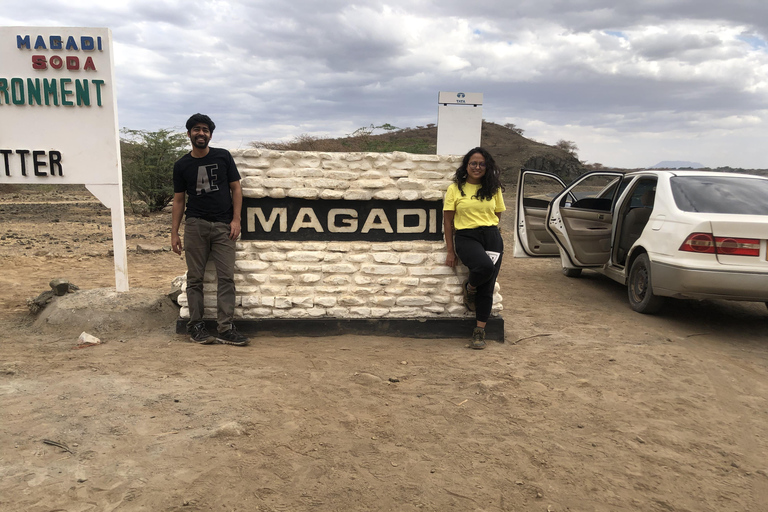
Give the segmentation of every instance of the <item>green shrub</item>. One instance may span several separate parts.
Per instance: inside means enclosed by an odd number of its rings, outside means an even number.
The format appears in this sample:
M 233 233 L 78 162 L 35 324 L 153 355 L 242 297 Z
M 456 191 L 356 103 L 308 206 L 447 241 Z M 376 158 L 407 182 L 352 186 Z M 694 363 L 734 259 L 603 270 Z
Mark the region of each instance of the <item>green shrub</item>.
M 188 151 L 188 139 L 186 133 L 180 133 L 167 129 L 161 129 L 157 131 L 135 130 L 124 128 L 121 132 L 121 157 L 125 198 L 135 213 L 145 210 L 152 212 L 161 210 L 171 202 L 173 195 L 172 171 L 174 162 Z

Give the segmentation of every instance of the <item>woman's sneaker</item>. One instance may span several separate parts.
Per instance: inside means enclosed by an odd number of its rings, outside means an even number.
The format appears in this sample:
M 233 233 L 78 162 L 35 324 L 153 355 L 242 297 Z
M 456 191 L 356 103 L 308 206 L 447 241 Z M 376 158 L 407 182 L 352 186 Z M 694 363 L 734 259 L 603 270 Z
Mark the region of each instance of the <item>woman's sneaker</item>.
M 239 346 L 246 346 L 249 342 L 248 338 L 243 335 L 239 333 L 233 325 L 229 330 L 218 334 L 216 338 L 216 341 L 222 344 L 225 344 Z
M 195 324 L 189 328 L 190 339 L 192 342 L 206 345 L 216 343 L 216 338 L 209 334 L 203 322 L 200 322 Z
M 470 348 L 479 350 L 486 348 L 485 337 L 485 329 L 480 327 L 475 327 L 472 337 L 470 341 Z

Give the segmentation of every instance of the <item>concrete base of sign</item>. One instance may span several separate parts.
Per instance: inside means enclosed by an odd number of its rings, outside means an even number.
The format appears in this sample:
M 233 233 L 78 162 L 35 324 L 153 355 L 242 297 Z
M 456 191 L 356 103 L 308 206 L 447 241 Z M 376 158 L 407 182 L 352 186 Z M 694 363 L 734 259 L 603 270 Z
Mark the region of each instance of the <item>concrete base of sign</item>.
M 236 325 L 239 331 L 253 338 L 261 335 L 285 337 L 290 336 L 316 337 L 346 335 L 351 334 L 358 335 L 385 336 L 409 338 L 464 338 L 469 339 L 476 324 L 474 319 L 453 319 L 432 318 L 428 319 L 283 319 L 237 320 Z M 486 326 L 486 337 L 488 341 L 504 342 L 504 318 L 490 318 Z M 179 334 L 185 334 L 187 319 L 178 318 L 175 331 Z M 216 321 L 206 320 L 206 328 L 212 333 L 216 333 Z

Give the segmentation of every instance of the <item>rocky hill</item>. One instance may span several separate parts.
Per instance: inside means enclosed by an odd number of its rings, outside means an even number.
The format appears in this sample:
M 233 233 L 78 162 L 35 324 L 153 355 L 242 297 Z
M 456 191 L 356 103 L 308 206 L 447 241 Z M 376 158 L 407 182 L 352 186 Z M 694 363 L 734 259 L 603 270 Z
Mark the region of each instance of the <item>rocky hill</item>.
M 577 158 L 567 151 L 528 139 L 510 128 L 491 122 L 482 122 L 481 145 L 491 153 L 502 168 L 504 182 L 510 185 L 516 182 L 519 169 L 523 167 L 553 172 L 569 181 L 583 172 L 583 167 Z M 419 154 L 432 154 L 436 153 L 437 129 L 435 125 L 423 127 L 398 129 L 375 135 L 369 129 L 361 129 L 347 137 L 334 139 L 320 138 L 304 135 L 297 137 L 292 141 L 279 143 L 253 142 L 252 146 L 281 150 L 365 152 L 380 152 L 401 151 Z

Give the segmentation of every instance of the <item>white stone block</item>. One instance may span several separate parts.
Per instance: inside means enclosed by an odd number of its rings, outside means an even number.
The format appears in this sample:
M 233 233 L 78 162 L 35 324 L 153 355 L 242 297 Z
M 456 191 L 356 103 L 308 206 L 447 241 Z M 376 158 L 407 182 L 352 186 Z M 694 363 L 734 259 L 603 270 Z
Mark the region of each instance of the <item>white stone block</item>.
M 360 306 L 365 305 L 367 301 L 363 298 L 357 296 L 351 295 L 343 295 L 338 298 L 338 304 L 341 306 Z
M 428 297 L 412 296 L 401 296 L 397 298 L 396 303 L 397 306 L 426 306 L 432 304 L 432 299 Z
M 441 304 L 448 304 L 454 301 L 452 296 L 444 295 L 445 294 L 442 294 L 438 295 L 432 296 L 433 302 Z
M 378 263 L 396 264 L 400 263 L 400 258 L 398 254 L 386 252 L 387 253 L 377 253 L 373 254 L 373 259 Z
M 269 284 L 279 284 L 283 285 L 292 284 L 295 279 L 293 275 L 285 274 L 270 274 L 269 277 Z
M 317 318 L 322 317 L 326 315 L 326 310 L 325 308 L 313 307 L 315 308 L 310 308 L 305 310 L 310 317 Z
M 423 180 L 443 180 L 444 173 L 433 171 L 415 170 L 411 172 L 410 177 L 414 179 Z
M 445 307 L 438 305 L 430 305 L 432 306 L 428 306 L 424 307 L 424 311 L 435 314 L 441 314 L 445 312 Z
M 408 267 L 408 271 L 410 275 L 419 276 L 450 275 L 454 275 L 454 271 L 452 267 L 443 266 L 441 267 Z
M 257 260 L 252 260 L 236 260 L 235 265 L 236 270 L 241 271 L 260 271 L 265 270 L 270 267 L 268 262 Z
M 417 162 L 440 162 L 440 155 L 420 154 L 411 154 L 410 157 L 412 161 Z
M 388 286 L 395 282 L 395 278 L 391 277 L 382 277 L 375 280 L 376 284 L 383 286 Z
M 453 303 L 455 304 L 450 304 L 446 306 L 446 311 L 452 316 L 469 316 L 471 312 L 468 311 L 466 307 L 462 304 L 457 304 Z
M 266 172 L 266 177 L 271 178 L 294 178 L 294 169 L 290 168 L 277 168 L 273 167 Z
M 341 307 L 336 307 L 334 308 L 330 308 L 326 310 L 327 315 L 334 318 L 345 318 L 349 316 L 349 308 Z
M 286 193 L 285 189 L 279 188 L 270 188 L 272 189 L 268 189 L 268 195 L 270 198 L 281 199 L 286 197 Z
M 396 302 L 396 297 L 388 296 L 377 296 L 372 299 L 372 303 L 378 306 L 383 307 L 391 307 L 395 306 Z
M 407 272 L 406 268 L 400 266 L 388 265 L 379 265 L 365 264 L 361 266 L 361 271 L 366 274 L 385 275 L 405 275 Z
M 436 190 L 426 190 L 422 192 L 422 199 L 431 201 L 435 201 L 443 199 L 445 192 L 441 188 Z
M 413 277 L 407 277 L 405 278 L 401 278 L 399 281 L 403 286 L 414 287 L 418 286 L 420 281 L 419 278 Z
M 322 275 L 318 274 L 301 274 L 298 278 L 299 282 L 307 284 L 308 283 L 314 283 L 319 281 L 322 279 Z
M 292 307 L 293 305 L 290 297 L 275 297 L 275 303 L 274 307 L 278 309 L 287 309 Z
M 343 199 L 346 200 L 359 200 L 366 201 L 372 199 L 372 192 L 369 190 L 351 189 L 344 192 Z
M 179 313 L 180 318 L 185 319 L 189 319 L 190 317 L 189 308 L 187 307 L 181 307 Z
M 423 180 L 417 180 L 409 178 L 401 178 L 396 181 L 397 189 L 404 190 L 417 190 L 419 191 L 424 190 L 427 188 Z
M 324 273 L 336 273 L 349 274 L 354 273 L 358 271 L 358 267 L 354 265 L 350 264 L 345 264 L 325 264 L 321 267 Z
M 325 177 L 329 179 L 338 180 L 345 180 L 349 181 L 351 180 L 355 180 L 359 177 L 359 173 L 341 170 L 335 170 L 333 171 L 325 171 Z M 331 164 L 327 162 L 322 165 L 325 167 Z M 341 166 L 337 164 L 333 166 L 338 168 Z
M 387 190 L 382 190 L 378 191 L 373 194 L 373 199 L 380 200 L 397 200 L 400 194 L 398 190 L 389 189 Z
M 260 305 L 263 306 L 274 307 L 275 303 L 275 297 L 273 296 L 265 296 L 261 297 Z
M 413 307 L 395 307 L 390 309 L 390 316 L 394 317 L 405 318 L 417 318 L 423 316 L 422 312 L 419 308 Z
M 355 283 L 359 285 L 367 285 L 372 283 L 373 279 L 367 276 L 361 275 L 356 275 L 354 278 Z
M 350 307 L 350 316 L 360 318 L 371 318 L 371 308 L 365 307 Z
M 365 263 L 371 261 L 372 257 L 370 254 L 352 254 L 347 257 L 347 260 L 352 263 Z
M 411 265 L 415 265 L 422 264 L 427 258 L 426 254 L 414 253 L 406 253 L 399 256 L 400 263 L 405 264 Z
M 325 200 L 339 200 L 344 198 L 344 190 L 333 190 L 325 189 L 320 192 L 319 198 Z
M 318 262 L 323 261 L 326 253 L 319 251 L 292 251 L 287 253 L 287 257 L 288 261 L 295 262 Z
M 241 303 L 243 307 L 247 308 L 252 307 L 261 306 L 262 304 L 261 297 L 253 295 L 245 297 L 242 297 Z
M 261 285 L 261 290 L 262 295 L 268 295 L 277 296 L 285 290 L 285 286 L 275 285 Z
M 370 314 L 372 318 L 382 318 L 386 317 L 389 313 L 389 308 L 371 308 L 370 310 Z
M 242 315 L 243 319 L 254 319 L 267 317 L 271 317 L 273 312 L 272 308 L 250 308 L 248 309 L 244 309 Z
M 344 275 L 333 275 L 327 277 L 323 279 L 323 282 L 330 285 L 339 286 L 350 284 L 351 280 L 350 276 Z
M 314 306 L 314 302 L 313 297 L 309 296 L 305 297 L 294 297 L 290 297 L 293 305 L 299 307 L 309 308 Z
M 321 306 L 326 308 L 333 307 L 337 305 L 337 298 L 330 296 L 323 296 L 319 297 L 314 297 L 314 301 L 317 306 Z
M 399 178 L 404 178 L 408 177 L 410 173 L 409 172 L 408 170 L 398 169 L 393 169 L 389 171 L 389 176 L 394 179 Z
M 314 199 L 319 198 L 320 190 L 315 188 L 306 188 L 302 189 L 298 188 L 288 189 L 287 195 L 288 197 L 304 199 Z
M 385 289 L 385 293 L 389 294 L 390 295 L 399 295 L 403 294 L 406 290 L 406 288 L 402 287 L 394 286 L 390 286 Z
M 282 252 L 278 252 L 264 252 L 258 255 L 262 261 L 271 262 L 285 261 L 287 258 L 286 254 Z
M 400 199 L 406 201 L 414 201 L 420 199 L 421 195 L 420 191 L 414 190 L 402 190 L 400 193 Z
M 441 284 L 445 281 L 437 278 L 434 278 L 430 277 L 420 278 L 420 284 L 421 284 L 425 286 L 436 286 Z
M 350 186 L 350 182 L 348 180 L 344 180 L 324 178 L 320 178 L 316 179 L 312 179 L 307 182 L 307 186 L 315 188 L 320 189 L 347 190 Z

